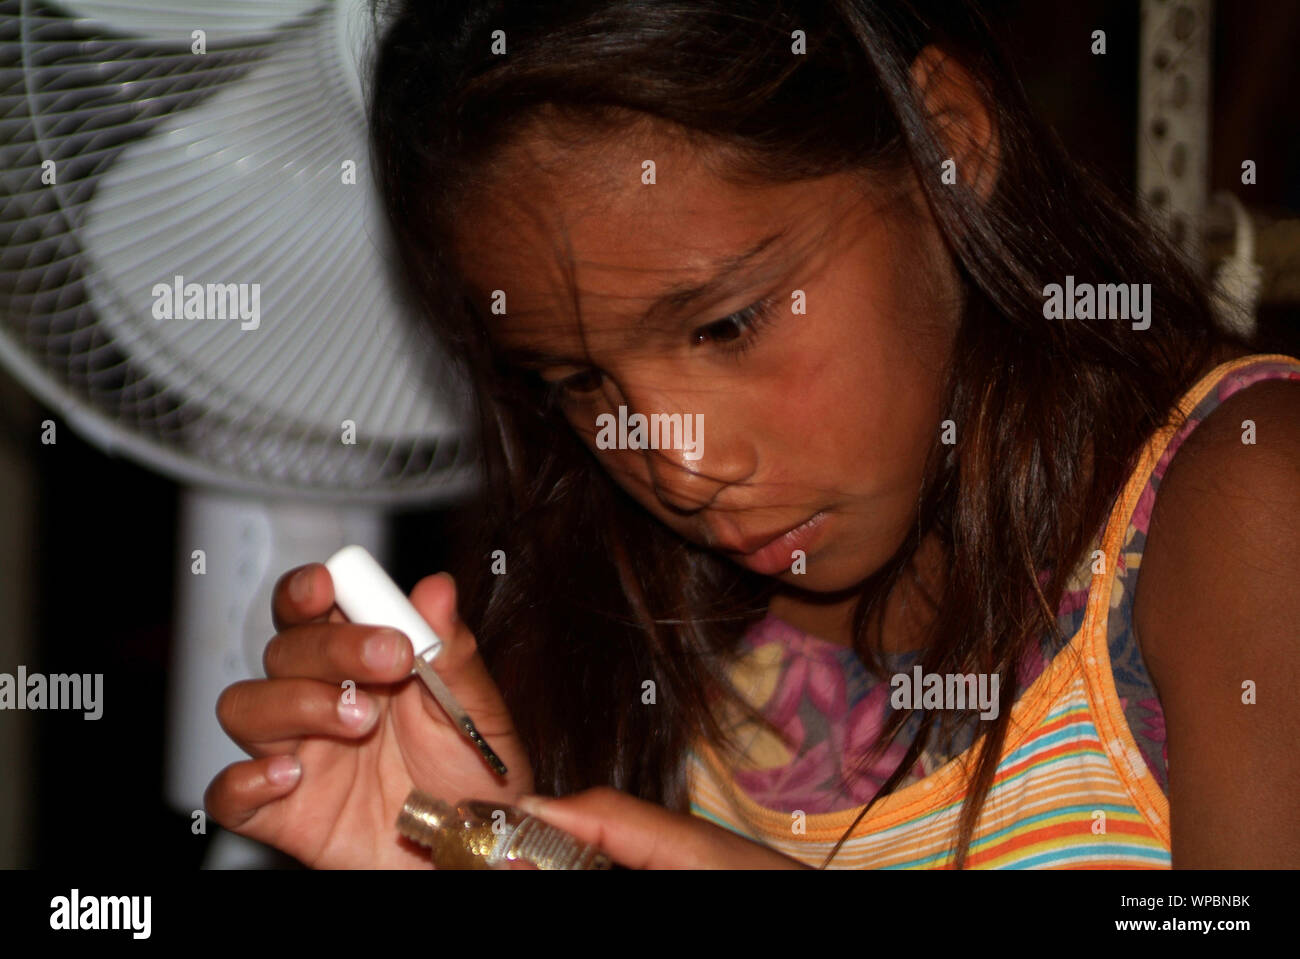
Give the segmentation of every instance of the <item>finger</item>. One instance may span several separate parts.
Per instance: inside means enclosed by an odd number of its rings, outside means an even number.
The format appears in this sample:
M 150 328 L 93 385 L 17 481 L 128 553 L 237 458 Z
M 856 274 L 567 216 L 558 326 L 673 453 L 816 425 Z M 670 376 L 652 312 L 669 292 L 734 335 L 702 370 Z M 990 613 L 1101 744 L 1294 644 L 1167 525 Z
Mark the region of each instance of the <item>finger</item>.
M 204 806 L 209 816 L 222 826 L 236 832 L 265 805 L 292 792 L 301 778 L 301 765 L 293 755 L 277 755 L 271 757 L 242 761 L 229 765 L 216 776 L 205 791 Z
M 334 602 L 333 585 L 327 569 L 322 563 L 311 563 L 288 570 L 278 579 L 273 590 L 272 603 L 272 616 L 274 628 L 278 632 L 288 626 L 295 625 L 322 618 L 329 614 Z
M 241 681 L 224 689 L 217 702 L 217 717 L 223 729 L 243 749 L 256 757 L 282 751 L 281 744 L 306 736 L 324 735 L 355 739 L 369 733 L 379 714 L 378 704 L 374 697 L 357 688 L 341 689 L 338 685 L 305 678 Z
M 595 845 L 616 862 L 635 869 L 785 868 L 778 853 L 697 817 L 676 813 L 608 787 L 598 787 L 558 799 L 533 797 L 516 799 L 517 805 L 580 840 Z M 788 868 L 805 868 L 790 858 Z
M 362 624 L 310 623 L 286 628 L 271 639 L 264 650 L 263 665 L 268 678 L 306 677 L 336 683 L 349 679 L 359 683 L 388 683 L 400 681 L 411 673 L 413 655 L 410 642 L 400 631 Z
M 507 716 L 505 704 L 479 652 L 474 635 L 457 613 L 457 589 L 453 577 L 445 571 L 422 579 L 417 583 L 410 596 L 412 604 L 443 641 L 443 649 L 431 663 L 434 669 L 477 723 L 480 716 Z M 436 707 L 431 703 L 425 702 L 432 712 Z

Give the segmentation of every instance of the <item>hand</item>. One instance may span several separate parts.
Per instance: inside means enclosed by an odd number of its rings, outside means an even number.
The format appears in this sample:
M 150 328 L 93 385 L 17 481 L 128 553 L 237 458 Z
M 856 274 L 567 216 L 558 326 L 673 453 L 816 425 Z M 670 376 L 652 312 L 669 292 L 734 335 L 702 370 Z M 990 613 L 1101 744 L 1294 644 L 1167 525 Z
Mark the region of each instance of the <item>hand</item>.
M 608 787 L 596 787 L 560 799 L 526 795 L 515 800 L 515 805 L 587 843 L 593 843 L 618 864 L 637 869 L 810 869 L 814 868 L 693 815 L 677 813 Z
M 267 679 L 238 682 L 223 691 L 216 710 L 223 729 L 254 759 L 233 763 L 216 776 L 205 794 L 205 806 L 214 820 L 230 830 L 281 849 L 311 868 L 430 868 L 429 853 L 399 835 L 394 825 L 408 792 L 415 787 L 454 804 L 465 798 L 510 800 L 534 787 L 531 767 L 504 702 L 477 651 L 475 637 L 457 615 L 455 582 L 445 572 L 422 579 L 411 593 L 411 602 L 446 644 L 433 665 L 510 771 L 504 780 L 494 773 L 412 674 L 413 653 L 408 640 L 399 634 L 391 646 L 370 646 L 378 627 L 349 623 L 335 605 L 332 580 L 322 563 L 292 569 L 277 582 L 272 602 L 276 633 L 263 654 Z M 347 720 L 343 681 L 353 679 L 357 722 Z

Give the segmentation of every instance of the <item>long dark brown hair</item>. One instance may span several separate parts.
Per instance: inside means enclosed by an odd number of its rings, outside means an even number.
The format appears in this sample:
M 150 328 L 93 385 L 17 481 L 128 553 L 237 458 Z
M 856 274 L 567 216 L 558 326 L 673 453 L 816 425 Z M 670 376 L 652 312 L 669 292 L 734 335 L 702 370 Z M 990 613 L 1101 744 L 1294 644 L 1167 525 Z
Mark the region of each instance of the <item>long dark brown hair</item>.
M 1034 113 L 982 11 L 959 0 L 826 0 L 820 3 L 736 0 L 541 0 L 481 2 L 410 0 L 376 7 L 380 37 L 369 92 L 373 160 L 403 271 L 424 317 L 473 382 L 486 483 L 481 541 L 458 572 L 463 608 L 530 752 L 537 791 L 563 794 L 603 783 L 684 812 L 686 751 L 698 737 L 734 749 L 716 706 L 724 701 L 755 717 L 726 679 L 744 630 L 762 614 L 775 584 L 677 536 L 621 490 L 528 376 L 502 362 L 453 260 L 460 202 L 481 186 L 499 152 L 545 104 L 606 133 L 625 116 L 649 115 L 728 152 L 751 175 L 782 183 L 843 171 L 885 171 L 900 157 L 913 164 L 967 294 L 947 378 L 946 416 L 959 424 L 955 445 L 933 440 L 913 531 L 894 556 L 863 584 L 854 617 L 854 648 L 866 666 L 883 676 L 876 624 L 885 599 L 908 572 L 919 542 L 936 532 L 950 561 L 920 664 L 926 673 L 1000 673 L 1000 709 L 985 731 L 954 842 L 956 866 L 962 867 L 1005 740 L 1023 652 L 1057 627 L 1056 612 L 1067 580 L 1102 524 L 1142 445 L 1228 337 L 1215 328 L 1203 278 L 1075 160 Z M 991 199 L 939 178 L 945 154 L 908 71 L 927 44 L 957 59 L 975 80 L 996 127 L 999 174 Z M 1044 287 L 1069 275 L 1097 283 L 1151 283 L 1150 329 L 1133 330 L 1129 319 L 1044 319 Z M 871 804 L 895 788 L 946 720 L 922 710 L 920 731 Z M 899 736 L 911 713 L 897 710 L 864 765 Z M 489 555 L 503 549 L 508 574 L 493 575 Z M 794 30 L 806 35 L 807 53 L 791 55 Z M 495 30 L 504 31 L 508 53 L 492 53 Z M 654 682 L 654 704 L 642 701 L 646 682 Z

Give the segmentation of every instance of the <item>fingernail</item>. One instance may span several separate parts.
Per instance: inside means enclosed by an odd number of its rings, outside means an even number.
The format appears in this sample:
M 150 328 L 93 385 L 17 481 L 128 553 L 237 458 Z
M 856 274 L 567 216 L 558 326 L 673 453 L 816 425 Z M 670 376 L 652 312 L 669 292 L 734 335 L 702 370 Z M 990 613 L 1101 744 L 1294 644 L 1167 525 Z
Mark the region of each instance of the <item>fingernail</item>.
M 343 723 L 349 726 L 357 728 L 364 728 L 369 723 L 371 716 L 371 705 L 368 699 L 353 703 L 348 703 L 340 699 L 338 706 L 338 714 Z
M 363 661 L 371 668 L 377 670 L 389 670 L 396 665 L 401 649 L 401 644 L 409 642 L 402 633 L 389 629 L 385 629 L 369 637 L 363 645 Z
M 289 593 L 291 598 L 300 604 L 310 599 L 312 593 L 311 570 L 304 569 L 293 576 L 289 583 Z
M 282 786 L 291 784 L 297 780 L 301 773 L 301 766 L 297 758 L 291 755 L 282 755 L 273 758 L 268 764 L 266 774 L 268 779 L 274 784 Z
M 453 603 L 449 616 L 449 622 L 453 627 L 460 621 L 457 607 L 457 603 Z M 454 590 L 457 588 L 455 578 L 450 572 L 443 571 L 443 575 L 445 575 L 451 583 Z M 456 598 L 459 599 L 458 595 Z
M 546 805 L 546 801 L 543 797 L 532 794 L 526 794 L 520 796 L 513 800 L 513 804 L 528 813 L 534 815 L 540 815 Z

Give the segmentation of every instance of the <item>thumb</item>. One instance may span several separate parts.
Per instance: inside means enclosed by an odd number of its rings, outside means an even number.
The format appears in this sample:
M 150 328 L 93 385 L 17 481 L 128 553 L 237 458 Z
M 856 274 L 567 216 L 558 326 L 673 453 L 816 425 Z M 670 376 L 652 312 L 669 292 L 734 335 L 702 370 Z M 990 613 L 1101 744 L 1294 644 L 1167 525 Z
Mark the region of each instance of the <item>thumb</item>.
M 432 667 L 471 714 L 477 716 L 476 712 L 505 713 L 505 704 L 478 650 L 476 638 L 457 613 L 457 591 L 454 579 L 449 573 L 441 572 L 421 579 L 415 586 L 410 596 L 410 602 L 442 641 L 442 650 L 431 662 Z
M 434 632 L 443 641 L 444 652 L 437 657 L 440 662 L 449 647 L 460 646 L 457 634 L 464 626 L 457 612 L 458 592 L 454 578 L 446 571 L 422 578 L 415 586 L 409 597 L 411 603 Z M 417 655 L 424 650 L 416 650 Z
M 635 869 L 699 869 L 716 868 L 737 852 L 731 840 L 739 838 L 697 817 L 680 814 L 603 785 L 561 798 L 526 796 L 513 800 L 519 807 L 582 841 L 596 846 L 617 863 Z

